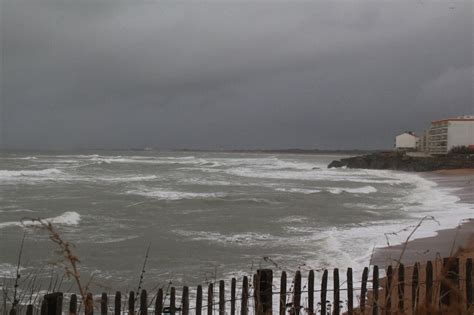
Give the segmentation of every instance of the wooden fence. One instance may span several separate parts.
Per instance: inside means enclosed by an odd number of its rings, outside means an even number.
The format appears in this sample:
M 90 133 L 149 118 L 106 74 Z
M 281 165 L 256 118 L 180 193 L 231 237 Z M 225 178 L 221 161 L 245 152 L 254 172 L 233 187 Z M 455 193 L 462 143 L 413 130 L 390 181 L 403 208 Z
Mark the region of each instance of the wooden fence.
M 234 277 L 227 288 L 224 280 L 208 284 L 206 288 L 199 285 L 192 294 L 186 285 L 178 294 L 174 286 L 165 290 L 161 289 L 151 295 L 145 290 L 124 295 L 120 291 L 112 295 L 104 293 L 99 297 L 88 293 L 84 301 L 78 296 L 58 292 L 45 295 L 38 306 L 29 305 L 11 310 L 10 315 L 25 313 L 29 315 L 39 314 L 43 315 L 80 314 L 90 315 L 97 314 L 137 314 L 141 315 L 154 314 L 212 315 L 287 314 L 293 315 L 300 314 L 374 314 L 464 314 L 473 313 L 473 289 L 472 274 L 473 268 L 471 259 L 447 258 L 428 262 L 422 266 L 418 264 L 407 268 L 400 264 L 386 268 L 384 277 L 380 277 L 378 266 L 363 269 L 361 280 L 354 287 L 353 272 L 349 267 L 344 273 L 335 268 L 331 273 L 327 270 L 317 272 L 320 277 L 319 286 L 315 287 L 315 271 L 311 270 L 303 277 L 302 272 L 297 271 L 292 279 L 287 279 L 286 272 L 281 272 L 279 281 L 274 281 L 274 272 L 270 269 L 261 269 L 250 279 L 244 276 L 238 288 L 237 281 Z M 68 305 L 68 309 L 63 309 L 63 305 Z

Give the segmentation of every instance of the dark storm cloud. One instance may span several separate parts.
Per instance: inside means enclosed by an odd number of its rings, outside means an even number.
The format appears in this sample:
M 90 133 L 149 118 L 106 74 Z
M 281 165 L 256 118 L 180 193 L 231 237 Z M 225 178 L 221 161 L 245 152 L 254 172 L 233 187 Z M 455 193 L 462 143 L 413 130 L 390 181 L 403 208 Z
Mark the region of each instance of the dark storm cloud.
M 435 118 L 473 113 L 472 1 L 353 1 L 298 1 L 278 2 L 258 0 L 250 1 L 175 1 L 3 0 L 1 12 L 3 138 L 7 146 L 18 148 L 119 148 L 153 146 L 163 148 L 280 148 L 284 147 L 325 148 L 381 148 L 391 146 L 394 133 L 409 129 L 422 130 Z

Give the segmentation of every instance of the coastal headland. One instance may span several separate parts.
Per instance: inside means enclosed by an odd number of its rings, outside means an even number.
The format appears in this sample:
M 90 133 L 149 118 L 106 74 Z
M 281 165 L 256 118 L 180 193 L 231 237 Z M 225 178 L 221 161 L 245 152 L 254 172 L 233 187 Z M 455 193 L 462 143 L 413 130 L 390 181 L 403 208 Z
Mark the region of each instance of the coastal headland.
M 401 151 L 387 151 L 385 152 L 379 152 L 340 159 L 332 162 L 328 165 L 328 168 L 337 168 L 344 167 L 358 169 L 398 170 L 401 171 L 424 172 L 442 170 L 465 169 L 474 169 L 474 156 L 466 154 L 454 154 L 434 156 L 422 156 L 410 155 L 409 153 Z

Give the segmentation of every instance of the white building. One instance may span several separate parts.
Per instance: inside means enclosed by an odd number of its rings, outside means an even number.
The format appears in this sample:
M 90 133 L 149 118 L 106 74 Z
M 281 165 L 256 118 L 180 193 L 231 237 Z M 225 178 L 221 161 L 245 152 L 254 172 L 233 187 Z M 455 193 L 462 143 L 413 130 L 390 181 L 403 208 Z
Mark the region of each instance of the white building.
M 406 132 L 396 136 L 395 141 L 395 145 L 396 149 L 416 149 L 417 147 L 419 138 L 412 132 Z
M 447 154 L 453 147 L 460 146 L 465 146 L 467 147 L 474 146 L 474 116 L 462 116 L 455 118 L 450 118 L 431 122 L 431 127 L 428 131 L 428 151 L 432 154 Z

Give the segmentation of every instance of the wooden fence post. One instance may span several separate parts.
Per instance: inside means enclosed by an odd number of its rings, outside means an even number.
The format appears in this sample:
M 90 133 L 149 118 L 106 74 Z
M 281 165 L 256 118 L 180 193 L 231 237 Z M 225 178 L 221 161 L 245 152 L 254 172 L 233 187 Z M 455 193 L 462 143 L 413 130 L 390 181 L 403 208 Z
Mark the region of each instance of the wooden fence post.
M 442 305 L 450 306 L 456 296 L 459 301 L 459 293 L 458 295 L 459 287 L 459 258 L 443 258 L 443 265 L 444 277 L 441 282 L 440 296 L 440 300 Z
M 26 314 L 27 315 L 33 315 L 33 305 L 29 304 L 27 307 Z
M 107 315 L 108 302 L 108 298 L 107 293 L 103 292 L 101 296 L 101 315 Z
M 212 315 L 213 313 L 213 283 L 210 283 L 208 287 L 208 298 L 207 313 L 208 315 Z
M 399 265 L 398 272 L 398 308 L 400 313 L 403 314 L 404 312 L 404 290 L 405 282 L 404 269 L 404 265 L 400 263 Z
M 121 292 L 117 291 L 115 295 L 114 308 L 114 315 L 121 315 Z
M 433 266 L 431 261 L 428 261 L 426 265 L 426 275 L 425 279 L 426 284 L 425 301 L 425 306 L 427 310 L 430 310 L 432 304 L 433 292 Z
M 272 289 L 273 281 L 273 273 L 271 269 L 261 269 L 257 271 L 257 280 L 258 278 L 257 287 L 257 298 L 258 304 L 256 304 L 256 313 L 260 315 L 263 314 L 272 314 L 272 305 L 273 287 Z
M 94 311 L 93 298 L 92 293 L 88 293 L 86 298 L 85 305 L 85 315 L 93 315 Z M 48 314 L 49 315 L 50 315 L 49 311 Z M 60 315 L 59 313 L 58 315 Z
M 473 302 L 473 287 L 472 278 L 473 262 L 471 258 L 468 258 L 466 261 L 466 306 L 468 310 L 469 310 Z
M 293 305 L 292 314 L 299 314 L 301 306 L 301 272 L 298 270 L 295 275 L 294 284 L 293 301 Z
M 346 314 L 351 315 L 355 314 L 354 313 L 354 309 L 353 308 L 354 304 L 353 303 L 353 272 L 352 268 L 348 268 L 347 271 L 347 293 L 348 313 Z
M 340 290 L 339 275 L 339 271 L 336 267 L 333 271 L 333 290 L 334 288 L 333 295 L 334 300 L 333 303 L 333 311 L 334 315 L 339 315 L 340 313 Z
M 176 292 L 175 287 L 171 287 L 170 292 L 170 315 L 174 315 L 176 312 Z
M 372 314 L 374 315 L 378 315 L 379 311 L 379 269 L 377 265 L 376 264 L 373 268 L 373 285 L 372 289 L 373 293 L 373 301 Z
M 189 313 L 189 290 L 187 286 L 185 286 L 183 287 L 182 296 L 182 315 L 188 315 Z
M 72 294 L 70 299 L 69 308 L 69 314 L 72 315 L 76 315 L 77 311 L 77 296 L 76 294 Z
M 279 308 L 280 306 L 279 313 L 280 315 L 284 315 L 286 314 L 286 310 L 287 288 L 287 276 L 285 271 L 283 271 L 281 275 L 280 286 L 280 293 Z
M 56 293 L 46 294 L 44 297 L 44 301 L 46 301 L 47 307 L 47 311 L 48 315 L 60 315 L 62 314 L 63 294 L 64 293 L 58 292 L 54 292 Z
M 225 315 L 225 282 L 222 280 L 220 280 L 219 285 L 219 315 Z
M 393 274 L 393 270 L 392 266 L 388 266 L 386 273 L 386 279 L 385 307 L 385 313 L 386 315 L 390 315 L 391 313 L 391 298 L 392 288 Z
M 202 290 L 202 286 L 200 285 L 199 284 L 197 288 L 196 303 L 196 311 L 195 309 L 196 315 L 201 315 L 202 311 L 202 294 L 203 296 Z
M 128 305 L 128 309 L 129 315 L 131 315 L 135 314 L 135 292 L 131 291 L 129 294 Z
M 161 287 L 158 291 L 155 303 L 155 315 L 161 315 L 163 311 L 163 290 Z M 119 315 L 121 314 L 116 314 Z
M 148 311 L 147 293 L 147 291 L 143 289 L 141 292 L 140 299 L 140 315 L 147 315 Z
M 308 311 L 309 315 L 315 314 L 314 313 L 314 276 L 315 278 L 314 271 L 312 270 L 309 271 L 308 280 Z
M 248 277 L 244 275 L 242 289 L 241 309 L 241 315 L 248 315 L 248 299 L 249 295 L 248 286 Z
M 42 303 L 41 301 L 41 305 L 40 314 L 43 315 L 48 315 L 48 305 L 47 301 L 43 298 Z
M 327 288 L 328 274 L 328 270 L 324 270 L 321 283 L 321 313 L 322 315 L 326 315 L 327 311 Z
M 367 289 L 368 273 L 368 269 L 366 266 L 363 271 L 362 277 L 361 288 L 360 307 L 361 313 L 364 314 L 365 312 L 366 301 L 367 295 Z
M 231 309 L 230 311 L 231 315 L 235 315 L 236 309 L 236 279 L 234 278 L 232 278 L 231 283 Z
M 419 299 L 419 263 L 415 263 L 414 268 L 413 266 L 412 283 L 412 295 L 411 293 L 412 301 L 412 309 L 414 314 L 415 314 L 417 307 L 418 309 Z

